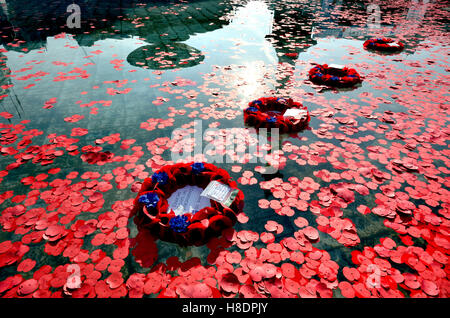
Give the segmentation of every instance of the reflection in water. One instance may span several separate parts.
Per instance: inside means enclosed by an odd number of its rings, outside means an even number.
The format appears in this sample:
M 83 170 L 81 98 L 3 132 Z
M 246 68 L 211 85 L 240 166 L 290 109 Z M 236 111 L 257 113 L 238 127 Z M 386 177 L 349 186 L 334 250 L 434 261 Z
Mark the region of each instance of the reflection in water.
M 152 43 L 167 43 L 171 41 L 185 41 L 193 34 L 209 32 L 219 28 L 228 23 L 222 17 L 232 9 L 231 0 L 217 1 L 202 0 L 182 1 L 173 1 L 169 3 L 165 1 L 114 0 L 106 1 L 79 0 L 75 3 L 81 7 L 81 28 L 74 28 L 70 29 L 66 27 L 66 19 L 71 14 L 66 11 L 68 3 L 64 1 L 40 1 L 18 0 L 8 2 L 9 16 L 1 19 L 2 31 L 1 43 L 6 44 L 12 41 L 21 41 L 18 46 L 10 46 L 11 50 L 19 50 L 30 41 L 38 47 L 44 46 L 47 38 L 63 32 L 74 34 L 79 46 L 91 46 L 98 40 L 109 38 L 121 39 L 136 36 Z
M 252 1 L 246 5 L 236 10 L 230 24 L 230 29 L 239 30 L 239 46 L 255 44 L 260 47 L 260 51 L 264 53 L 265 57 L 273 56 L 273 49 L 270 43 L 264 38 L 272 32 L 273 18 L 273 13 L 264 2 Z M 237 94 L 242 97 L 242 103 L 250 97 L 257 98 L 265 89 L 264 80 L 267 73 L 264 62 L 258 59 L 253 53 L 254 58 L 243 61 L 241 67 L 235 70 L 233 74 L 235 78 L 234 84 L 237 89 Z
M 406 19 L 410 21 L 418 22 L 422 21 L 429 6 L 432 1 L 430 0 L 424 0 L 420 1 L 416 0 L 412 0 L 411 6 L 409 7 L 408 12 Z
M 24 113 L 24 110 L 18 97 L 15 91 L 14 86 L 11 80 L 11 70 L 7 67 L 6 63 L 7 59 L 3 53 L 0 53 L 0 97 L 1 111 L 5 111 L 11 113 L 16 114 L 20 119 Z M 5 103 L 3 99 L 7 99 L 10 103 Z M 5 106 L 8 104 L 12 106 L 9 107 Z
M 313 28 L 312 37 L 317 38 L 333 37 L 338 38 L 353 38 L 364 39 L 374 36 L 386 36 L 390 37 L 405 36 L 414 37 L 414 33 L 424 19 L 426 11 L 430 9 L 431 0 L 422 1 L 412 0 L 408 3 L 408 9 L 402 21 L 397 20 L 394 26 L 381 21 L 381 16 L 400 8 L 382 7 L 387 2 L 383 1 L 362 2 L 344 1 L 322 0 L 322 9 L 319 14 L 320 18 L 320 24 L 315 24 Z M 342 17 L 351 12 L 356 10 L 366 11 L 367 15 L 367 22 L 361 26 L 341 23 Z M 383 21 L 392 21 L 392 19 L 385 19 Z
M 169 69 L 191 67 L 197 65 L 203 61 L 205 57 L 200 51 L 190 46 L 183 43 L 173 43 L 169 44 L 149 45 L 140 47 L 129 54 L 127 58 L 128 63 L 134 66 L 153 69 Z
M 9 18 L 8 5 L 6 1 L 7 0 L 0 0 L 0 5 L 2 9 L 3 12 L 7 18 Z
M 411 0 L 411 1 L 406 17 L 403 22 L 397 25 L 394 29 L 394 33 L 402 33 L 411 34 L 412 32 L 416 32 L 417 29 L 421 24 L 425 17 L 426 12 L 430 9 L 433 1 L 431 0 Z
M 339 21 L 339 16 L 337 13 L 343 9 L 342 4 L 343 0 L 321 0 L 321 9 L 319 13 L 320 16 L 326 18 L 321 20 L 323 24 L 332 25 Z
M 252 41 L 253 38 L 263 38 L 272 32 L 274 15 L 273 11 L 269 9 L 266 3 L 261 1 L 250 1 L 245 6 L 235 9 L 232 15 L 231 22 L 231 26 L 240 31 L 240 39 L 243 41 Z

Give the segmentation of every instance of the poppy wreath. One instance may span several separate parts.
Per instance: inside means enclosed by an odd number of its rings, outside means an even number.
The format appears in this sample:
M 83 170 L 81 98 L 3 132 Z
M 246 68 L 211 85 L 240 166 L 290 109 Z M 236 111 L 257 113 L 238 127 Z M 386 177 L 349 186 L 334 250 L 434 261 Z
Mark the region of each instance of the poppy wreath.
M 404 46 L 403 42 L 397 41 L 396 43 L 393 39 L 387 38 L 373 38 L 366 40 L 363 44 L 364 48 L 366 49 L 379 51 L 388 52 L 392 52 L 399 51 L 403 50 Z M 394 43 L 397 45 L 389 45 L 389 43 Z
M 212 181 L 217 181 L 228 186 L 232 189 L 237 189 L 237 183 L 233 181 L 227 171 L 219 168 L 212 164 L 198 162 L 192 163 L 180 163 L 165 166 L 144 181 L 134 203 L 134 207 L 132 215 L 136 214 L 134 221 L 139 229 L 144 228 L 148 229 L 155 237 L 165 241 L 177 243 L 182 246 L 194 245 L 199 246 L 208 242 L 212 237 L 220 235 L 224 229 L 231 227 L 235 224 L 238 214 L 243 210 L 244 200 L 243 192 L 239 190 L 235 198 L 229 207 L 210 199 L 211 207 L 206 207 L 194 212 L 177 215 L 171 208 L 169 212 L 168 198 L 177 190 L 189 185 L 204 188 Z
M 360 76 L 356 70 L 352 68 L 345 67 L 341 69 L 331 68 L 326 64 L 318 65 L 312 68 L 309 72 L 309 78 L 313 83 L 323 85 L 339 87 L 350 87 L 356 85 L 362 81 Z
M 310 120 L 310 116 L 308 112 L 304 119 L 297 119 L 293 117 L 284 117 L 283 114 L 287 109 L 298 109 L 307 110 L 307 108 L 298 102 L 294 102 L 291 98 L 287 99 L 274 97 L 264 97 L 257 100 L 255 100 L 249 103 L 249 107 L 244 110 L 244 122 L 249 125 L 253 126 L 258 129 L 261 128 L 279 128 L 281 133 L 295 132 L 304 129 Z

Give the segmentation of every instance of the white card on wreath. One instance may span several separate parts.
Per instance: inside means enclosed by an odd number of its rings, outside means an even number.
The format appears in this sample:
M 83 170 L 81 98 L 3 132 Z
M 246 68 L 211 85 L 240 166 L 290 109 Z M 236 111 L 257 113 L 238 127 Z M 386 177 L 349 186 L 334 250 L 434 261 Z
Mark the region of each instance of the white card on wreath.
M 398 47 L 398 44 L 395 42 L 389 42 L 391 43 L 386 43 L 388 46 L 393 47 Z
M 208 184 L 208 185 L 203 191 L 200 196 L 207 197 L 218 202 L 224 202 L 229 196 L 231 192 L 231 188 L 228 186 L 217 181 L 213 181 Z
M 335 64 L 331 64 L 327 66 L 330 68 L 338 69 L 342 69 L 346 66 L 343 65 Z
M 290 108 L 292 109 L 287 109 L 283 115 L 285 117 L 293 117 L 297 119 L 305 118 L 307 115 L 307 111 L 303 109 Z
M 229 186 L 215 180 L 210 182 L 200 195 L 206 197 L 228 207 L 232 204 L 237 195 L 238 195 L 239 191 L 238 189 L 233 189 Z
M 191 213 L 199 210 L 205 207 L 210 207 L 211 203 L 209 199 L 203 196 L 201 196 L 203 189 L 199 187 L 195 186 L 189 186 L 189 185 L 175 191 L 168 199 L 169 209 L 172 209 L 176 215 L 181 215 L 185 213 Z

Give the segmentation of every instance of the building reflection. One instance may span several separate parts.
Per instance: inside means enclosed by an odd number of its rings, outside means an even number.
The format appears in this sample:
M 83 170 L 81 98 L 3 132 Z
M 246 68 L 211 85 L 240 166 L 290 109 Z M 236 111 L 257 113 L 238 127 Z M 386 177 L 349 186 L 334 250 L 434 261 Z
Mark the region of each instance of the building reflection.
M 252 19 L 258 20 L 258 15 L 265 20 L 262 28 L 256 27 L 245 31 L 256 37 L 262 36 L 275 51 L 277 67 L 277 86 L 282 88 L 291 83 L 299 54 L 316 44 L 318 39 L 326 37 L 363 39 L 383 31 L 385 36 L 408 35 L 412 41 L 421 41 L 419 37 L 415 36 L 416 29 L 421 25 L 433 4 L 432 0 L 412 0 L 401 5 L 386 5 L 393 1 L 308 0 L 288 0 L 284 1 L 268 0 L 249 1 L 244 4 L 240 1 L 234 0 L 213 1 L 209 0 L 172 1 L 126 0 L 76 0 L 81 9 L 81 28 L 68 29 L 66 25 L 68 1 L 0 0 L 0 42 L 6 49 L 21 52 L 25 48 L 39 48 L 47 46 L 47 38 L 65 32 L 72 34 L 75 41 L 82 47 L 89 47 L 101 39 L 122 39 L 135 37 L 147 44 L 129 53 L 128 61 L 131 65 L 153 69 L 161 68 L 161 61 L 165 68 L 190 67 L 199 64 L 204 58 L 199 48 L 192 47 L 182 43 L 195 35 L 210 33 L 229 25 L 244 12 L 244 19 L 248 26 Z M 360 18 L 368 15 L 367 7 L 371 5 L 379 7 L 383 15 L 403 16 L 403 19 L 390 19 L 399 22 L 395 25 L 380 24 L 379 30 L 369 21 Z M 264 70 L 249 73 L 248 69 L 257 70 L 249 64 L 243 75 L 252 77 L 252 82 L 264 81 L 266 75 Z M 175 53 L 175 57 L 171 57 L 170 47 Z M 167 58 L 158 58 L 159 52 Z
M 188 1 L 111 0 L 107 1 L 77 0 L 76 4 L 81 7 L 81 28 L 66 28 L 67 17 L 71 14 L 66 12 L 68 3 L 59 1 L 2 0 L 0 43 L 6 45 L 12 41 L 19 41 L 20 47 L 10 47 L 14 50 L 19 50 L 24 46 L 30 45 L 30 42 L 39 47 L 45 46 L 46 38 L 64 32 L 73 34 L 80 46 L 92 46 L 94 42 L 107 38 L 115 38 L 120 39 L 135 36 L 153 43 L 167 43 L 173 41 L 185 41 L 193 34 L 212 31 L 219 28 L 228 23 L 223 17 L 232 7 L 231 0 L 219 1 Z
M 0 0 L 0 43 L 7 45 L 14 41 L 16 45 L 7 49 L 18 50 L 32 42 L 37 47 L 45 46 L 46 38 L 63 32 L 72 33 L 80 46 L 91 46 L 98 40 L 108 38 L 122 38 L 135 36 L 154 44 L 186 41 L 192 35 L 206 32 L 210 32 L 229 24 L 229 14 L 242 5 L 240 1 L 232 0 L 214 1 L 202 0 L 182 1 L 116 0 L 104 1 L 80 0 L 76 1 L 82 11 L 81 28 L 67 29 L 66 24 L 67 14 L 67 3 L 63 1 Z M 278 53 L 280 62 L 292 64 L 298 54 L 314 44 L 316 39 L 329 36 L 338 37 L 351 37 L 372 36 L 376 30 L 365 23 L 361 25 L 360 21 L 352 21 L 346 18 L 353 15 L 360 16 L 368 15 L 367 8 L 371 5 L 380 6 L 383 15 L 404 10 L 400 5 L 396 7 L 386 6 L 387 1 L 310 0 L 282 1 L 268 0 L 255 2 L 265 3 L 273 14 L 271 30 L 267 36 Z M 392 36 L 406 32 L 410 33 L 421 24 L 432 5 L 433 0 L 410 0 L 403 20 L 396 25 L 382 25 L 383 33 Z
M 326 37 L 363 39 L 374 36 L 385 36 L 389 37 L 408 36 L 408 40 L 417 41 L 414 33 L 423 22 L 427 11 L 431 10 L 433 0 L 409 0 L 392 6 L 392 1 L 379 0 L 377 1 L 345 1 L 322 0 L 322 9 L 319 15 L 318 23 L 314 23 L 312 37 L 316 39 Z M 367 18 L 366 23 L 347 23 L 350 21 L 342 21 L 342 17 L 359 15 L 366 14 Z M 396 16 L 396 19 L 383 19 L 386 20 L 394 20 L 397 22 L 390 24 L 383 23 L 380 15 L 393 17 Z M 379 21 L 375 21 L 378 17 Z M 326 22 L 332 22 L 331 24 Z
M 433 4 L 433 0 L 422 0 L 420 1 L 416 0 L 412 0 L 411 2 L 405 19 L 394 27 L 394 33 L 409 34 L 417 31 L 417 28 L 421 25 L 424 20 L 426 13 L 431 9 Z

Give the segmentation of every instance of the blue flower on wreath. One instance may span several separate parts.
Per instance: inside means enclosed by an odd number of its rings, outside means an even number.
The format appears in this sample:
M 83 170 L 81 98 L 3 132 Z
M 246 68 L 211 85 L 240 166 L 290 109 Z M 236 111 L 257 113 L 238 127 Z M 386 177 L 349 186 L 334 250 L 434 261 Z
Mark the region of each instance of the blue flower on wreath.
M 162 172 L 157 172 L 159 173 L 154 173 L 151 178 L 152 178 L 152 181 L 154 184 L 159 183 L 161 185 L 162 185 L 166 184 L 169 178 L 167 174 L 168 173 Z
M 321 78 L 323 75 L 322 73 L 317 73 L 313 76 Z
M 287 102 L 288 101 L 284 98 L 277 98 L 277 102 L 281 104 L 286 104 Z
M 159 201 L 159 197 L 156 193 L 150 192 L 140 196 L 138 200 L 141 203 L 145 205 L 147 209 L 151 209 L 156 207 Z
M 340 78 L 336 76 L 332 76 L 330 79 L 330 80 L 335 81 L 339 81 L 340 79 Z
M 256 105 L 262 105 L 263 104 L 262 101 L 258 100 L 255 100 L 251 102 L 251 104 Z
M 259 111 L 258 108 L 254 107 L 248 107 L 248 108 L 244 110 L 247 112 L 258 112 Z
M 274 123 L 278 120 L 274 117 L 268 117 L 267 116 L 266 121 L 270 123 Z
M 194 174 L 198 174 L 204 171 L 205 169 L 204 164 L 200 162 L 196 162 L 191 165 L 193 175 Z
M 170 228 L 175 232 L 179 233 L 183 233 L 187 231 L 187 229 L 190 224 L 186 215 L 179 215 L 170 219 L 169 224 Z

